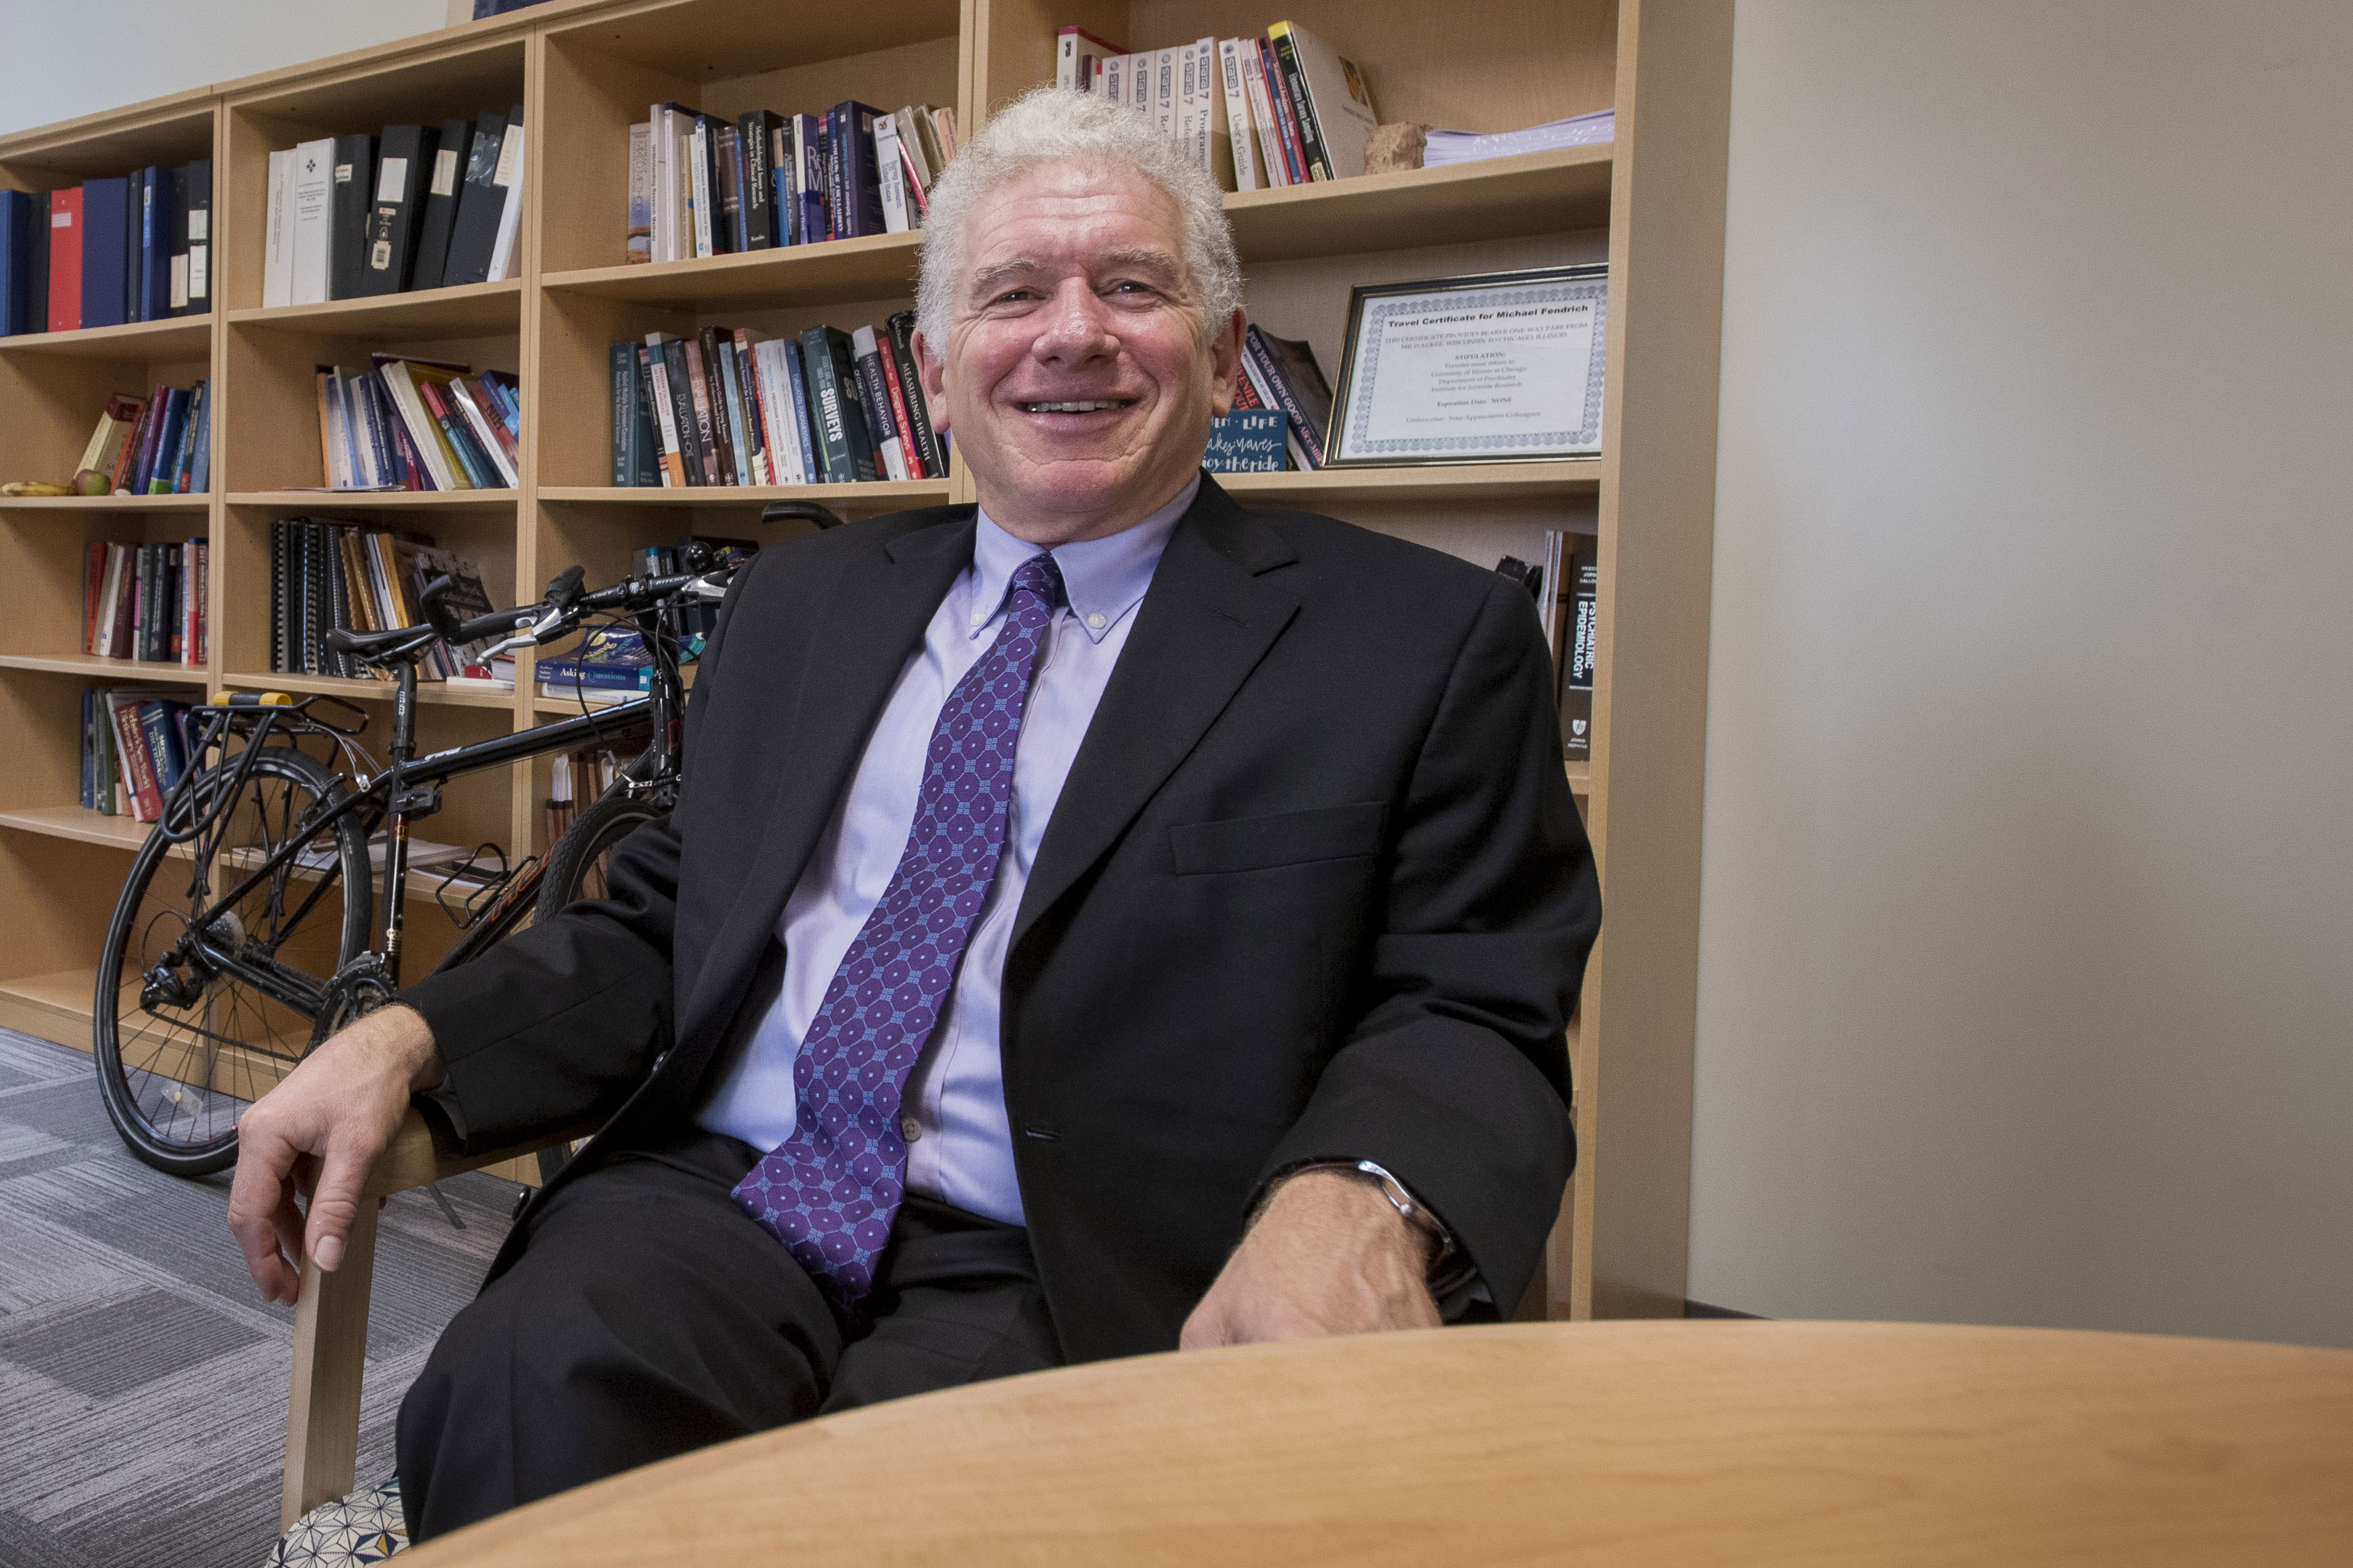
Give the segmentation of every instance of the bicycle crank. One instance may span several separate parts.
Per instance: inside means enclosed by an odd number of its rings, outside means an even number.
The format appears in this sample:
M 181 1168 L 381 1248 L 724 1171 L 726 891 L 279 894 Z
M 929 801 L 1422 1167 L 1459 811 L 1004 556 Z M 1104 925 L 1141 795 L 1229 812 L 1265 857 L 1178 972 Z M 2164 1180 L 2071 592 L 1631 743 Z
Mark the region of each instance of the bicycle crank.
M 322 999 L 305 1055 L 343 1027 L 392 1001 L 397 991 L 381 971 L 381 956 L 372 952 L 360 955 L 340 969 L 322 989 Z

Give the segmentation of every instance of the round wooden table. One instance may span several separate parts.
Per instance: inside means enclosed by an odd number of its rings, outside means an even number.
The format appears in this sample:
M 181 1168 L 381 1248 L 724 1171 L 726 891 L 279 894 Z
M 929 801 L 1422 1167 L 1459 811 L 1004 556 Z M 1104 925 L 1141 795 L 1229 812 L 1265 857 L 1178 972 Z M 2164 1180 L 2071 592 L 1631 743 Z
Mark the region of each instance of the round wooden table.
M 1369 1336 L 1098 1363 L 910 1399 L 756 1436 L 542 1501 L 422 1548 L 416 1567 L 617 1564 L 1187 1564 L 1821 1563 L 2353 1563 L 2353 1352 L 2113 1334 L 1915 1325 L 1715 1321 L 1518 1325 Z

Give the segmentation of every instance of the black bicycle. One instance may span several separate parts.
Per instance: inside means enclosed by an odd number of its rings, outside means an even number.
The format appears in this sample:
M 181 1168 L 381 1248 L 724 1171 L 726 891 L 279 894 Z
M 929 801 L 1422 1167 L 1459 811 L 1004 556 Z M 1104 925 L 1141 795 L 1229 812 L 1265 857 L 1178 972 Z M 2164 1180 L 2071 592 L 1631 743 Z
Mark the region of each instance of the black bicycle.
M 396 683 L 389 759 L 383 766 L 357 743 L 365 714 L 336 699 L 241 696 L 190 710 L 191 764 L 134 860 L 109 930 L 94 990 L 94 1048 L 102 1099 L 117 1131 L 140 1160 L 173 1174 L 203 1175 L 235 1163 L 237 1116 L 322 1040 L 399 992 L 409 826 L 440 809 L 442 786 L 457 777 L 598 743 L 616 751 L 642 738 L 643 747 L 541 861 L 525 859 L 458 909 L 442 902 L 465 931 L 437 969 L 457 965 L 600 884 L 605 857 L 626 836 L 674 805 L 682 735 L 681 605 L 718 597 L 727 574 L 702 557 L 679 575 L 633 577 L 596 593 L 583 593 L 578 566 L 554 579 L 542 602 L 460 622 L 447 611 L 447 578 L 420 595 L 428 625 L 375 632 L 331 631 L 329 647 L 391 674 Z M 497 640 L 482 659 L 510 648 L 550 645 L 594 623 L 634 625 L 652 659 L 644 694 L 488 742 L 415 755 L 417 663 L 433 644 Z M 382 828 L 381 867 L 371 867 L 370 844 Z M 322 705 L 349 710 L 355 723 L 327 717 Z

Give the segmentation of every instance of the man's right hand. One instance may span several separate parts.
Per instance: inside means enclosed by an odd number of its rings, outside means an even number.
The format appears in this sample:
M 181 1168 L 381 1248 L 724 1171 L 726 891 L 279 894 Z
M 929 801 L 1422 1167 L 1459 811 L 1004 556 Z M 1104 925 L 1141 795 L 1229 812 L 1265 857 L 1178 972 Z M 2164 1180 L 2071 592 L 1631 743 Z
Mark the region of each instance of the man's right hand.
M 301 1262 L 306 1257 L 330 1273 L 340 1265 L 370 1170 L 398 1131 L 412 1094 L 438 1084 L 444 1070 L 429 1027 L 419 1013 L 395 1004 L 356 1021 L 324 1042 L 242 1116 L 228 1218 L 252 1277 L 267 1300 L 291 1305 L 299 1297 Z M 297 1196 L 308 1196 L 307 1214 Z

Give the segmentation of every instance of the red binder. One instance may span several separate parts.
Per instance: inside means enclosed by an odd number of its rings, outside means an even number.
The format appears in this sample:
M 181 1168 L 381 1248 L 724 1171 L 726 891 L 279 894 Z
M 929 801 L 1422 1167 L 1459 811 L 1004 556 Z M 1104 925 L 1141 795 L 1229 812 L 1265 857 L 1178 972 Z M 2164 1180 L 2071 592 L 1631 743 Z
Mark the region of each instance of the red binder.
M 49 298 L 47 302 L 48 331 L 76 331 L 81 326 L 82 249 L 82 189 L 79 185 L 49 193 Z

